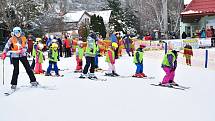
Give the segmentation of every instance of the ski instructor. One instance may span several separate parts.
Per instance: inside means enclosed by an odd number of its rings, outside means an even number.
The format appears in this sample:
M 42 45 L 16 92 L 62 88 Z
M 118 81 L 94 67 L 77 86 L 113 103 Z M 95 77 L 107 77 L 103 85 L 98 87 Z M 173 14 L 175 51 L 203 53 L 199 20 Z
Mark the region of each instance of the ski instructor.
M 15 90 L 17 86 L 17 81 L 19 73 L 19 60 L 22 63 L 30 79 L 30 81 L 31 85 L 35 87 L 38 86 L 39 83 L 37 82 L 33 72 L 30 67 L 29 63 L 27 59 L 27 50 L 28 44 L 27 46 L 27 41 L 26 37 L 22 35 L 22 31 L 20 27 L 15 27 L 13 30 L 14 36 L 11 37 L 6 44 L 2 54 L 2 57 L 0 57 L 4 60 L 6 57 L 7 52 L 11 52 L 11 55 L 12 63 L 14 67 L 11 83 L 11 89 L 13 89 Z

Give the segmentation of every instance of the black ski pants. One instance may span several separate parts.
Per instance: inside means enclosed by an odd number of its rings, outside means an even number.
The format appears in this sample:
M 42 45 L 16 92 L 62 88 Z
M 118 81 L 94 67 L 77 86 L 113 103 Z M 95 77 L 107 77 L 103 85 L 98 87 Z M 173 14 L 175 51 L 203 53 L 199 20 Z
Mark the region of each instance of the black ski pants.
M 95 57 L 91 57 L 87 56 L 84 58 L 86 58 L 86 62 L 83 72 L 85 74 L 89 73 L 88 72 L 89 66 L 90 68 L 90 73 L 94 73 L 95 67 Z
M 27 57 L 21 57 L 17 58 L 12 58 L 12 63 L 14 67 L 12 78 L 11 83 L 13 85 L 17 85 L 17 81 L 19 73 L 19 62 L 20 60 L 23 65 L 30 79 L 30 82 L 35 82 L 36 80 L 36 79 L 33 72 L 27 59 Z

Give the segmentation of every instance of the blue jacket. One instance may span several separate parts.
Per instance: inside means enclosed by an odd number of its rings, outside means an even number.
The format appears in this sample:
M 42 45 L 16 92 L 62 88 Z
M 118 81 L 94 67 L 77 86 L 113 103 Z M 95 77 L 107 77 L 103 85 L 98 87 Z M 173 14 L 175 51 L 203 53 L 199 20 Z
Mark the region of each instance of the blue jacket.
M 110 36 L 110 40 L 113 42 L 117 42 L 117 38 L 115 34 L 113 34 Z

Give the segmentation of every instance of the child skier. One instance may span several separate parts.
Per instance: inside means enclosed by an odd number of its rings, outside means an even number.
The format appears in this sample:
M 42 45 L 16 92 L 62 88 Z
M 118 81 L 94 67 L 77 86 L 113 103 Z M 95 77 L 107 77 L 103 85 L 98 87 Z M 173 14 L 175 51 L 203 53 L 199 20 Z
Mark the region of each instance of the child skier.
M 189 44 L 186 44 L 185 48 L 184 46 L 184 55 L 186 59 L 186 64 L 190 66 L 191 66 L 191 56 L 193 56 L 192 46 L 189 45 Z
M 48 53 L 49 65 L 47 69 L 47 71 L 45 75 L 47 76 L 51 76 L 51 73 L 50 73 L 52 69 L 52 65 L 54 65 L 54 69 L 56 77 L 57 76 L 61 76 L 59 74 L 58 65 L 57 67 L 58 55 L 58 44 L 54 43 L 53 42 L 50 48 Z
M 134 60 L 133 61 L 137 68 L 136 67 L 136 71 L 135 75 L 131 76 L 134 77 L 140 78 L 147 77 L 143 72 L 143 57 L 144 55 L 143 48 L 147 47 L 143 44 L 140 44 L 140 46 L 135 52 L 134 56 Z
M 32 52 L 32 56 L 33 58 L 31 66 L 31 69 L 34 70 L 35 66 L 36 50 L 38 49 L 38 45 L 41 40 L 40 38 L 36 38 L 36 40 L 33 45 Z
M 175 71 L 177 67 L 177 61 L 178 51 L 174 50 L 170 50 L 169 52 L 165 54 L 163 59 L 162 66 L 162 67 L 166 74 L 163 79 L 163 81 L 159 84 L 167 86 L 172 84 L 177 85 L 174 81 Z
M 98 78 L 94 75 L 95 69 L 95 58 L 97 50 L 96 44 L 95 40 L 96 42 L 96 38 L 97 38 L 95 33 L 91 33 L 87 38 L 87 45 L 85 54 L 86 62 L 83 72 L 79 78 L 84 78 L 88 77 L 90 79 L 96 79 Z M 89 67 L 91 67 L 90 69 L 90 73 L 91 74 L 87 75 Z
M 44 47 L 42 43 L 40 43 L 36 46 L 38 46 L 38 49 L 36 51 L 36 62 L 35 71 L 34 69 L 35 74 L 43 74 L 42 65 L 44 58 L 45 60 L 43 53 L 42 48 L 43 50 L 43 46 Z
M 11 55 L 12 63 L 14 67 L 13 74 L 11 82 L 11 89 L 15 90 L 17 86 L 17 81 L 19 73 L 19 60 L 22 63 L 30 79 L 30 81 L 31 85 L 35 87 L 38 86 L 39 83 L 37 82 L 33 72 L 30 67 L 30 65 L 27 59 L 27 42 L 26 37 L 22 35 L 22 31 L 20 27 L 15 27 L 13 30 L 14 36 L 13 36 L 10 38 L 5 46 L 1 59 L 2 57 L 3 61 L 6 57 L 7 52 L 11 51 Z
M 84 55 L 83 41 L 82 43 L 82 41 L 78 41 L 78 45 L 76 49 L 76 58 L 77 64 L 75 72 L 82 72 L 82 59 Z
M 112 46 L 109 47 L 106 54 L 106 61 L 108 64 L 109 70 L 108 68 L 108 73 L 105 73 L 106 76 L 118 76 L 120 75 L 116 73 L 115 66 L 115 51 L 114 51 L 117 47 L 118 49 L 118 44 L 114 42 L 113 41 Z

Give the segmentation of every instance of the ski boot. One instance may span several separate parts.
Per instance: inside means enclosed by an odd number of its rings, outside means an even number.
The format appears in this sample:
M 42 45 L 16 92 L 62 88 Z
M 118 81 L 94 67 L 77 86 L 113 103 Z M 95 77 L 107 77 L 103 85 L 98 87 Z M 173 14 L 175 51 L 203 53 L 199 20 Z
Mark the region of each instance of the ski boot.
M 175 86 L 180 86 L 172 80 L 170 80 L 169 83 L 170 85 Z
M 114 74 L 112 73 L 105 73 L 105 76 L 109 76 L 114 77 Z
M 113 71 L 112 70 L 112 74 L 115 76 L 120 76 L 120 75 Z
M 160 82 L 159 85 L 161 86 L 170 87 L 173 86 L 169 83 L 164 83 Z
M 147 77 L 144 73 L 140 73 L 141 76 L 142 74 L 142 77 Z
M 143 78 L 143 75 L 142 75 L 139 73 L 134 75 L 131 77 L 142 78 Z
M 45 76 L 53 76 L 49 73 L 45 73 Z
M 88 78 L 93 80 L 96 79 L 97 79 L 97 78 L 94 73 L 90 73 Z
M 17 86 L 18 85 L 11 85 L 11 89 L 14 90 L 16 90 Z
M 39 84 L 36 80 L 35 82 L 31 82 L 31 86 L 33 87 L 37 87 Z
M 85 79 L 87 76 L 87 74 L 81 74 L 81 76 L 79 78 Z

